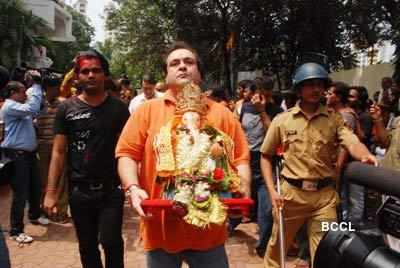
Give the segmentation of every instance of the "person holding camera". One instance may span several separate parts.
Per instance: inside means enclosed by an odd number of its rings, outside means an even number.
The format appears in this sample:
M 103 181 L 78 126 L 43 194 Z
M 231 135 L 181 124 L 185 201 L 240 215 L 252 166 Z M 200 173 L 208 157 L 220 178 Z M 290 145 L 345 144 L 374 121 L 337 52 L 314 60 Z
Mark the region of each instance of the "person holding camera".
M 41 197 L 41 187 L 36 155 L 37 143 L 36 134 L 33 123 L 33 117 L 39 113 L 43 95 L 41 86 L 32 86 L 30 98 L 28 100 L 25 87 L 21 82 L 12 81 L 3 89 L 6 100 L 1 110 L 1 115 L 4 121 L 4 139 L 1 145 L 2 149 L 9 158 L 13 159 L 12 166 L 12 175 L 10 179 L 11 188 L 13 192 L 13 197 L 10 216 L 11 226 L 10 235 L 12 239 L 20 243 L 29 243 L 33 241 L 32 237 L 24 233 L 24 213 L 25 203 L 29 200 L 29 218 L 32 223 L 48 224 L 48 219 L 41 217 L 40 201 Z M 35 71 L 27 71 L 34 75 L 40 75 Z

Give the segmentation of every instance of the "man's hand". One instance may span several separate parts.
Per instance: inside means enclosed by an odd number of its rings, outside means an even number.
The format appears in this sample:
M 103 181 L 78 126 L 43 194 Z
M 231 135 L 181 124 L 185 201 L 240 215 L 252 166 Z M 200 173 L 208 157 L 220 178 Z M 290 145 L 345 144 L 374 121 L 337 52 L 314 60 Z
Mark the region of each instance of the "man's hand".
M 236 167 L 240 178 L 240 189 L 242 193 L 243 193 L 245 197 L 250 198 L 251 194 L 251 188 L 250 190 L 251 184 L 251 172 L 250 165 L 248 164 L 241 164 Z
M 145 190 L 142 189 L 138 187 L 130 187 L 129 192 L 130 190 L 129 196 L 131 203 L 132 207 L 136 210 L 140 217 L 148 217 L 143 210 L 143 209 L 141 206 L 141 202 L 144 200 L 149 198 L 148 195 Z
M 370 111 L 370 115 L 372 119 L 376 121 L 376 120 L 380 120 L 382 117 L 381 118 L 382 113 L 381 109 L 377 104 L 373 104 L 372 106 L 371 104 Z
M 255 108 L 257 112 L 261 112 L 260 113 L 265 111 L 266 101 L 264 95 L 257 93 L 256 94 L 255 93 L 251 99 L 251 101 Z
M 364 163 L 376 166 L 377 168 L 378 164 L 378 161 L 376 157 L 374 155 L 370 154 L 363 157 L 362 157 L 360 161 L 363 163 Z
M 35 70 L 28 70 L 27 72 L 26 70 L 25 76 L 31 79 L 37 78 L 40 79 L 41 77 L 41 75 L 39 71 Z
M 47 192 L 46 192 L 43 204 L 43 207 L 45 211 L 47 214 L 48 215 L 56 214 L 57 212 L 56 203 L 57 205 L 58 196 L 56 191 L 49 191 Z
M 279 193 L 275 190 L 269 192 L 273 208 L 274 208 L 274 212 L 275 212 L 277 216 L 278 214 L 279 209 L 283 209 L 284 203 L 284 199 L 281 195 L 277 194 Z
M 244 196 L 244 197 L 249 198 L 251 197 L 251 191 L 249 187 L 248 188 L 247 184 L 243 183 L 241 185 L 241 189 L 240 189 Z

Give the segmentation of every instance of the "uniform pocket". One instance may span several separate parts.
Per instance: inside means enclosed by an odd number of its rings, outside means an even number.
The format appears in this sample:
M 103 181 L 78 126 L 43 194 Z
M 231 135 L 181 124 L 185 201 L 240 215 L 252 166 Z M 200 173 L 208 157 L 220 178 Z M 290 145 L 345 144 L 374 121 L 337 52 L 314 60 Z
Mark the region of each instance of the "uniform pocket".
M 284 151 L 290 154 L 293 154 L 302 152 L 304 148 L 305 143 L 304 145 L 303 137 L 301 135 L 295 134 L 297 135 L 290 135 L 285 138 L 283 142 L 284 146 Z
M 323 135 L 318 135 L 312 140 L 313 155 L 316 159 L 320 159 L 324 161 L 324 162 L 329 161 L 331 161 L 331 158 L 334 154 L 336 157 L 337 151 L 339 149 L 334 149 L 334 143 L 327 138 L 322 136 Z
M 313 150 L 316 157 L 322 156 L 325 155 L 329 155 L 329 148 L 328 144 L 329 142 L 325 140 L 321 139 L 316 141 L 315 141 L 312 146 L 313 146 Z

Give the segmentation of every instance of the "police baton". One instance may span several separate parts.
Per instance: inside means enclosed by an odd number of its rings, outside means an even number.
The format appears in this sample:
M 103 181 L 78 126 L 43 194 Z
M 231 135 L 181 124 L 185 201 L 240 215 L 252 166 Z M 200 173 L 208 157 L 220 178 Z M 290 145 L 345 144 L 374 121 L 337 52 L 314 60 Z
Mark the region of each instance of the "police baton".
M 283 207 L 279 207 L 278 209 L 279 231 L 279 237 L 280 259 L 280 266 L 281 268 L 285 268 L 286 259 L 285 240 L 285 229 L 283 211 Z M 276 179 L 277 191 L 279 195 L 281 195 L 280 174 L 282 168 L 283 162 L 283 149 L 284 148 L 280 147 L 277 149 L 276 156 L 277 154 L 277 159 L 275 167 L 276 175 Z

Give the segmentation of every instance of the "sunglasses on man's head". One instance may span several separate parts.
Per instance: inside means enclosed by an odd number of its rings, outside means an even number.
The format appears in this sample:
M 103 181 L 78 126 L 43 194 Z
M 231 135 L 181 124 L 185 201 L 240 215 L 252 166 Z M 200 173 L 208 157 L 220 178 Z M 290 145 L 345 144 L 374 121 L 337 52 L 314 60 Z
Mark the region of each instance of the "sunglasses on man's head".
M 79 72 L 84 75 L 88 75 L 91 72 L 95 74 L 98 74 L 103 72 L 103 69 L 101 68 L 95 67 L 97 68 L 89 68 L 81 69 Z

